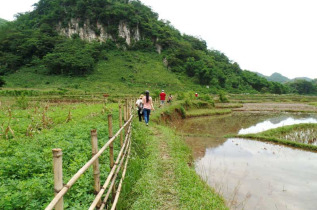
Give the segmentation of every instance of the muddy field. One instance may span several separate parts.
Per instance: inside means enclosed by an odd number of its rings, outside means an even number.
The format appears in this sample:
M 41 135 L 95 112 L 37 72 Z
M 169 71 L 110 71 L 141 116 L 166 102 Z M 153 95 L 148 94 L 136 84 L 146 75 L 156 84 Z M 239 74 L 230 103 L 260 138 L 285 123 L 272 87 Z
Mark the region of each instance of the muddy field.
M 282 111 L 297 112 L 317 112 L 317 107 L 311 105 L 299 103 L 246 103 L 240 108 L 236 108 L 232 110 L 237 111 L 263 111 L 278 112 Z

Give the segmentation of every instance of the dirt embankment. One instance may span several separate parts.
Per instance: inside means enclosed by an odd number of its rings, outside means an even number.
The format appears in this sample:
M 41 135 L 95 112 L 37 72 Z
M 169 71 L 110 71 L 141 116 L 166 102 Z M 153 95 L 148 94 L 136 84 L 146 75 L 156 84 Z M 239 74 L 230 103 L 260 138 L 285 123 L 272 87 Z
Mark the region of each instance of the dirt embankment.
M 251 111 L 256 111 L 263 112 L 261 111 L 279 112 L 283 111 L 288 112 L 317 112 L 317 107 L 311 105 L 299 103 L 246 103 L 240 108 L 236 108 L 232 110 L 237 111 L 248 111 L 253 112 Z

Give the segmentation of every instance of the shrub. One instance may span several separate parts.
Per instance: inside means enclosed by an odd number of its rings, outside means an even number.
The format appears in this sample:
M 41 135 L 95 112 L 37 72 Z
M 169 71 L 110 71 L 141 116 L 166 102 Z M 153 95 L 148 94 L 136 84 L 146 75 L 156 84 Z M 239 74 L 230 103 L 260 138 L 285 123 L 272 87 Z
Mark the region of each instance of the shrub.
M 210 95 L 206 94 L 205 94 L 201 96 L 200 99 L 207 102 L 212 106 L 214 107 L 214 101 L 211 97 Z
M 179 110 L 182 117 L 184 120 L 186 117 L 186 112 L 184 108 L 184 107 L 181 106 Z
M 23 93 L 21 96 L 16 98 L 16 106 L 22 109 L 27 109 L 29 104 L 28 100 Z
M 183 100 L 185 98 L 185 94 L 182 92 L 180 93 L 178 93 L 177 98 L 179 100 Z
M 132 48 L 134 50 L 140 50 L 148 52 L 154 52 L 155 50 L 155 48 L 152 41 L 151 40 L 147 38 L 147 39 L 142 40 L 135 42 Z
M 191 107 L 192 103 L 189 99 L 186 99 L 184 102 L 184 107 L 187 108 Z
M 229 101 L 224 92 L 222 90 L 219 94 L 219 101 L 222 103 L 228 103 Z
M 53 52 L 48 54 L 44 58 L 44 62 L 51 74 L 81 75 L 83 75 L 93 70 L 95 62 L 96 52 L 92 47 L 80 40 L 77 39 L 73 40 L 68 40 L 56 46 Z

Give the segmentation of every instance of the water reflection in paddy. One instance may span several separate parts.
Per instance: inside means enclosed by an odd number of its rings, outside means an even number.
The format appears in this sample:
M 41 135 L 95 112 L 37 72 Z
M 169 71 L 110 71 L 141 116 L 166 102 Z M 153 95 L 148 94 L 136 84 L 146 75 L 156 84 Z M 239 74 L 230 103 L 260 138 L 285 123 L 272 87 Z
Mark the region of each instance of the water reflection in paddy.
M 317 119 L 316 119 L 313 117 L 300 117 L 302 118 L 287 117 L 279 116 L 281 117 L 277 117 L 266 120 L 248 128 L 239 130 L 238 134 L 246 134 L 262 132 L 267 130 L 285 126 L 290 125 L 300 124 L 303 123 L 317 123 Z
M 193 149 L 196 160 L 195 164 L 197 173 L 206 180 L 209 185 L 216 189 L 216 191 L 223 195 L 232 209 L 316 209 L 317 203 L 316 197 L 317 193 L 317 153 L 307 152 L 278 145 L 243 139 L 236 139 L 232 138 L 228 139 L 222 138 L 223 135 L 230 133 L 237 133 L 242 129 L 246 130 L 261 125 L 266 125 L 270 123 L 263 123 L 267 121 L 274 125 L 283 125 L 291 119 L 295 122 L 299 120 L 317 120 L 316 115 L 262 115 L 241 114 L 237 115 L 185 120 L 178 129 L 185 133 L 197 134 L 197 136 L 186 137 L 186 141 Z M 208 134 L 208 137 L 197 137 L 203 134 Z

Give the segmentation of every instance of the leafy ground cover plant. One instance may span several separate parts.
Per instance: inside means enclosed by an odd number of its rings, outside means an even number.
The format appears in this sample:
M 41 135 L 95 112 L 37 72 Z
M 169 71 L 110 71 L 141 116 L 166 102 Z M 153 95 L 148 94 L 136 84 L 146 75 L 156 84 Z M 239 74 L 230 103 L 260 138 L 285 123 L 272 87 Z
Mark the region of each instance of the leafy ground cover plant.
M 99 149 L 108 139 L 107 112 L 102 111 L 104 104 L 69 104 L 56 107 L 52 106 L 46 110 L 51 123 L 46 128 L 42 128 L 32 136 L 25 135 L 26 128 L 32 120 L 34 109 L 20 110 L 13 111 L 14 120 L 11 127 L 15 130 L 15 135 L 8 140 L 1 138 L 0 143 L 0 209 L 43 209 L 50 201 L 54 197 L 53 184 L 52 161 L 52 148 L 63 148 L 63 170 L 65 182 L 83 166 L 91 157 L 90 129 L 98 129 Z M 92 171 L 90 168 L 72 188 L 69 193 L 65 196 L 65 208 L 83 209 L 88 208 L 94 196 L 93 191 L 93 180 Z M 101 178 L 104 179 L 109 171 L 108 153 L 105 153 L 100 159 L 100 163 L 103 168 Z M 114 131 L 118 130 L 118 107 L 116 103 L 106 106 L 112 110 Z M 120 146 L 119 140 L 114 144 L 115 154 L 117 154 Z M 70 108 L 72 111 L 72 119 L 66 123 L 66 121 Z M 42 112 L 46 108 L 39 108 L 37 113 L 42 116 Z M 1 112 L 1 120 L 6 119 L 7 115 Z

